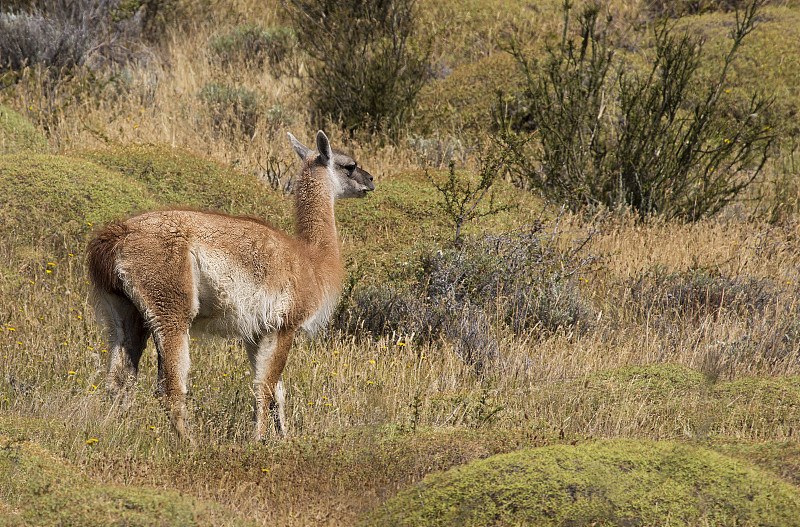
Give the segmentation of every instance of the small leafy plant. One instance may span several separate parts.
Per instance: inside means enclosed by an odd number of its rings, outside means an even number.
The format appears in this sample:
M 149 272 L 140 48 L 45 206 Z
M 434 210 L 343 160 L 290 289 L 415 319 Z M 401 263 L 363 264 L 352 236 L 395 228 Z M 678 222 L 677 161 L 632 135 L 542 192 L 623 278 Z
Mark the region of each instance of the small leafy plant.
M 475 219 L 494 215 L 510 209 L 511 205 L 497 205 L 494 200 L 494 192 L 489 192 L 498 175 L 504 167 L 505 161 L 504 154 L 496 155 L 489 153 L 483 161 L 477 185 L 468 178 L 457 173 L 454 161 L 450 161 L 447 179 L 443 181 L 437 181 L 426 171 L 427 178 L 440 194 L 439 206 L 453 222 L 455 229 L 453 243 L 457 247 L 462 241 L 462 228 L 465 223 Z M 489 202 L 487 207 L 478 207 L 489 193 Z
M 284 26 L 279 26 L 264 28 L 257 24 L 245 24 L 234 27 L 230 32 L 217 35 L 209 41 L 209 48 L 218 59 L 224 64 L 251 64 L 258 67 L 268 64 L 272 73 L 278 75 L 283 73 L 282 63 L 292 54 L 296 46 L 296 37 L 292 28 Z

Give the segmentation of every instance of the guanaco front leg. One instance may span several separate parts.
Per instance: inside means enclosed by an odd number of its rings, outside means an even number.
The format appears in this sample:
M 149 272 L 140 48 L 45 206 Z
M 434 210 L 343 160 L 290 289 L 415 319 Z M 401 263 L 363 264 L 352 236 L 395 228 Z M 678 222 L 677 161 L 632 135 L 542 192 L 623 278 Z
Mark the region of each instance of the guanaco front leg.
M 281 377 L 294 337 L 294 330 L 283 329 L 264 335 L 258 343 L 247 345 L 247 350 L 253 373 L 254 409 L 254 420 L 255 424 L 254 441 L 260 441 L 264 439 L 270 416 L 274 423 L 278 436 L 282 438 L 286 434 L 285 411 L 285 391 Z

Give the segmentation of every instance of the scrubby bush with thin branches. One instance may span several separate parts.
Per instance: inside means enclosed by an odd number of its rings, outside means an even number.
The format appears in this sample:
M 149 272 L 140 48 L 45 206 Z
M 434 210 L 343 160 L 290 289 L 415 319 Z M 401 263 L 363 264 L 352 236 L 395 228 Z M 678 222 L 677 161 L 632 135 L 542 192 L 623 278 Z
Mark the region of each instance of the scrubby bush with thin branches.
M 439 207 L 453 223 L 455 231 L 453 241 L 454 245 L 460 245 L 462 238 L 462 227 L 469 221 L 493 215 L 512 208 L 508 205 L 496 205 L 494 198 L 493 184 L 503 165 L 503 159 L 483 161 L 479 180 L 477 184 L 466 178 L 460 177 L 456 171 L 454 162 L 450 162 L 447 178 L 441 181 L 437 181 L 426 172 L 428 178 L 432 185 L 439 193 Z M 488 194 L 487 206 L 478 207 Z
M 315 104 L 314 110 L 318 116 L 341 124 L 344 129 L 352 132 L 357 130 L 369 132 L 395 130 L 406 121 L 418 93 L 429 76 L 430 44 L 415 36 L 416 16 L 414 0 L 287 0 L 287 9 L 297 34 L 299 47 L 310 57 L 307 80 L 310 98 Z
M 644 68 L 617 56 L 610 20 L 603 20 L 599 3 L 586 6 L 579 17 L 578 38 L 570 37 L 571 4 L 565 1 L 563 32 L 560 43 L 542 59 L 527 57 L 523 43 L 510 39 L 508 48 L 526 78 L 525 91 L 498 118 L 499 138 L 510 146 L 512 175 L 551 198 L 569 203 L 572 208 L 598 204 L 610 207 L 631 207 L 643 217 L 655 214 L 692 220 L 717 213 L 752 183 L 765 165 L 774 134 L 763 118 L 772 101 L 756 93 L 747 101 L 736 103 L 724 89 L 731 63 L 746 36 L 755 28 L 758 0 L 736 14 L 729 51 L 724 57 L 719 72 L 707 85 L 699 86 L 698 70 L 703 54 L 702 39 L 681 33 L 666 21 L 654 25 L 653 56 Z
M 244 24 L 235 27 L 228 32 L 216 35 L 209 41 L 209 48 L 222 63 L 231 65 L 244 64 L 260 67 L 267 63 L 274 74 L 279 75 L 283 72 L 282 62 L 293 54 L 296 44 L 296 38 L 293 30 L 289 27 L 279 26 L 264 28 L 257 24 Z
M 260 113 L 260 103 L 258 93 L 245 87 L 236 87 L 214 82 L 205 85 L 199 93 L 199 97 L 206 105 L 215 130 L 231 138 L 239 133 L 249 137 L 255 133 L 256 126 Z

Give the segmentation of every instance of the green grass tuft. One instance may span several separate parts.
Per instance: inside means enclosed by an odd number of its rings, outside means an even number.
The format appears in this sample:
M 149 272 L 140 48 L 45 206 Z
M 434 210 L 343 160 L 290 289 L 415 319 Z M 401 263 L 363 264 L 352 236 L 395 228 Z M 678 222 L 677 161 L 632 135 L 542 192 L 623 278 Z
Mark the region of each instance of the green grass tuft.
M 0 105 L 0 155 L 21 153 L 26 152 L 41 153 L 45 153 L 49 151 L 49 145 L 46 138 L 21 115 L 13 110 L 1 104 Z

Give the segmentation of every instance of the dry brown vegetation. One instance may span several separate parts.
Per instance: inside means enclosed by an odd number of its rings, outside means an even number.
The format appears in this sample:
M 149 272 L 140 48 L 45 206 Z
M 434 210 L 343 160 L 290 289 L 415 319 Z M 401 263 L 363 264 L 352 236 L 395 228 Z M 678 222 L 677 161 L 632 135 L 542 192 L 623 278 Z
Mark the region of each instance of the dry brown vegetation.
M 152 343 L 144 354 L 133 410 L 116 416 L 103 396 L 107 351 L 93 316 L 82 253 L 94 223 L 147 208 L 186 205 L 261 215 L 285 229 L 290 225 L 289 201 L 280 190 L 297 168 L 285 131 L 307 141 L 322 126 L 335 144 L 345 144 L 375 177 L 377 190 L 367 203 L 344 203 L 337 211 L 351 283 L 345 294 L 386 283 L 400 291 L 419 278 L 420 254 L 446 247 L 454 230 L 423 170 L 442 178 L 450 156 L 466 178 L 479 173 L 495 86 L 520 82 L 496 40 L 513 27 L 530 34 L 533 48 L 558 36 L 558 2 L 419 2 L 422 32 L 433 35 L 433 60 L 439 76 L 425 85 L 401 138 L 349 133 L 309 116 L 303 81 L 305 67 L 299 54 L 281 70 L 234 55 L 221 60 L 208 42 L 242 24 L 286 25 L 280 3 L 226 0 L 188 9 L 138 61 L 106 71 L 79 67 L 55 81 L 36 67 L 0 75 L 0 103 L 26 118 L 46 137 L 50 154 L 16 153 L 0 146 L 0 180 L 22 198 L 4 200 L 0 218 L 0 505 L 0 525 L 36 524 L 36 506 L 55 511 L 76 497 L 54 482 L 80 472 L 81 489 L 135 489 L 129 510 L 158 510 L 141 496 L 171 489 L 192 499 L 162 522 L 351 525 L 403 489 L 432 473 L 524 447 L 590 442 L 596 439 L 669 440 L 702 446 L 744 461 L 795 486 L 800 485 L 800 315 L 800 265 L 797 178 L 791 132 L 757 188 L 713 218 L 690 223 L 641 218 L 626 211 L 566 212 L 503 180 L 496 184 L 498 201 L 514 207 L 465 226 L 468 235 L 515 230 L 540 222 L 547 246 L 560 255 L 586 241 L 570 260 L 554 258 L 537 270 L 544 296 L 537 297 L 537 317 L 521 332 L 504 323 L 499 302 L 487 303 L 483 336 L 495 347 L 478 374 L 459 347 L 459 336 L 442 332 L 424 340 L 403 331 L 403 322 L 369 334 L 332 329 L 297 341 L 285 371 L 290 439 L 255 445 L 248 441 L 252 415 L 247 358 L 240 341 L 193 341 L 189 419 L 197 448 L 177 444 L 155 393 L 156 361 Z M 111 505 L 124 498 L 102 495 L 89 511 L 64 508 L 64 524 L 157 523 L 153 516 L 128 517 Z M 213 83 L 253 95 L 247 103 L 209 102 L 202 90 Z M 639 2 L 612 2 L 620 28 L 645 12 Z M 797 7 L 781 3 L 767 7 L 765 26 L 784 18 L 797 26 Z M 100 187 L 108 182 L 95 209 L 81 185 Z M 20 465 L 20 458 L 58 458 L 57 470 L 46 463 Z M 564 306 L 579 306 L 580 316 L 563 315 Z M 471 321 L 473 303 L 457 304 Z M 733 90 L 746 83 L 743 65 Z M 214 172 L 208 184 L 190 178 Z M 158 186 L 168 176 L 177 189 Z M 179 187 L 190 180 L 194 194 Z M 4 485 L 15 478 L 31 484 Z M 796 86 L 781 94 L 797 97 Z

